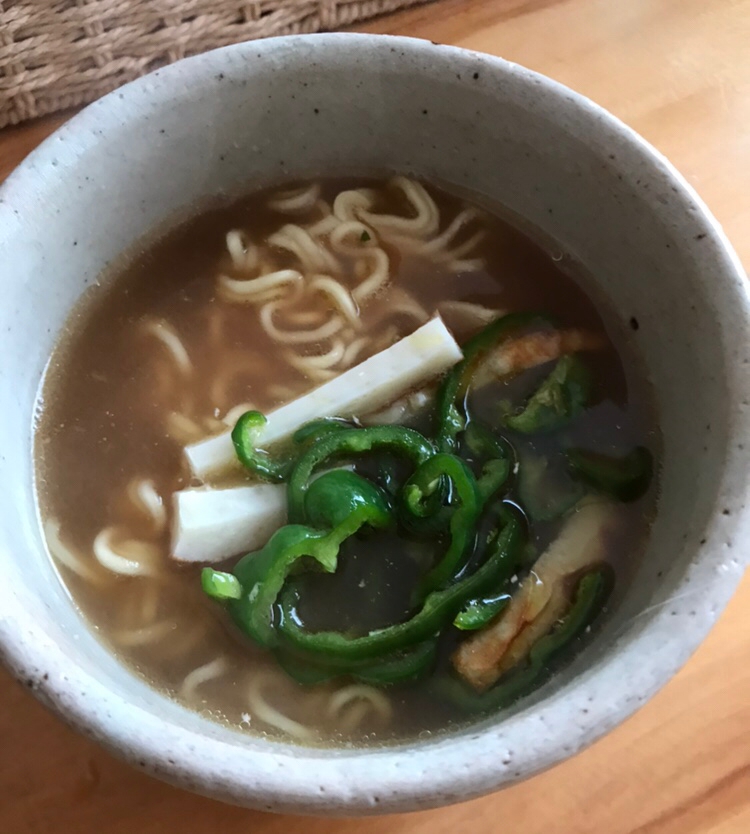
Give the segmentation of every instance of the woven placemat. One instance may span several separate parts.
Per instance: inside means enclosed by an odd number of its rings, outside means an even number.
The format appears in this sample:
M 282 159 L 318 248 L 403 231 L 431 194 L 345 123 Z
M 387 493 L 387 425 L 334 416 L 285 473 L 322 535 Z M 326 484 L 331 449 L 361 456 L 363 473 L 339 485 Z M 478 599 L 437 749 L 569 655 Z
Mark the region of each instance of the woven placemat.
M 232 0 L 35 0 L 0 0 L 0 128 L 62 109 L 82 105 L 143 74 L 184 57 L 236 42 L 277 35 L 333 30 L 379 15 L 430 0 L 261 0 L 255 3 Z

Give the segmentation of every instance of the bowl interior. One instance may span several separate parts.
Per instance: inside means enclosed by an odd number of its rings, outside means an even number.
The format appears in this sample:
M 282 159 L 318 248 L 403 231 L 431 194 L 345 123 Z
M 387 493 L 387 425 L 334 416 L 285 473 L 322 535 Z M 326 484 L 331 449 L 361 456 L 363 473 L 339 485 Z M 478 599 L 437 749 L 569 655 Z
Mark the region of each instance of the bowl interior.
M 669 678 L 699 643 L 730 595 L 743 570 L 734 544 L 745 527 L 747 396 L 747 307 L 740 268 L 720 232 L 692 192 L 652 150 L 599 109 L 548 80 L 493 58 L 401 39 L 330 35 L 245 44 L 183 62 L 142 79 L 86 109 L 33 154 L 0 191 L 0 266 L 4 300 L 0 308 L 1 461 L 7 476 L 0 483 L 0 561 L 5 579 L 0 594 L 0 641 L 10 666 L 75 723 L 158 775 L 225 799 L 286 810 L 349 812 L 423 807 L 474 795 L 549 765 L 580 748 L 626 716 Z M 315 751 L 241 737 L 166 700 L 120 666 L 87 630 L 55 575 L 42 544 L 34 500 L 31 442 L 37 386 L 59 331 L 78 299 L 133 243 L 213 197 L 236 194 L 284 179 L 325 172 L 407 172 L 486 197 L 524 218 L 583 264 L 596 283 L 590 290 L 617 312 L 624 334 L 632 318 L 639 324 L 635 339 L 656 394 L 664 445 L 659 512 L 645 558 L 624 600 L 592 645 L 554 680 L 514 710 L 454 736 L 382 751 Z

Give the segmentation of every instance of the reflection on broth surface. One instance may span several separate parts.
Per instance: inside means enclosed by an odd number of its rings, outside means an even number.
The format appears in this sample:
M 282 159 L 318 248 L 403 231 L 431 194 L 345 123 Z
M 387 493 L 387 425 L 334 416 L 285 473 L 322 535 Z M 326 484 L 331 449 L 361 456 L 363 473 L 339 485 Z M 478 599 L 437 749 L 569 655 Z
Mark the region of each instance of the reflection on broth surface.
M 116 277 L 77 311 L 48 367 L 36 443 L 38 485 L 47 544 L 64 581 L 97 634 L 140 675 L 184 704 L 247 731 L 314 743 L 394 741 L 464 723 L 469 717 L 505 706 L 538 683 L 573 651 L 604 601 L 601 590 L 613 577 L 620 587 L 642 551 L 656 501 L 655 483 L 648 484 L 652 457 L 659 447 L 645 383 L 632 356 L 618 355 L 593 304 L 552 256 L 494 214 L 405 178 L 354 183 L 337 179 L 259 193 L 225 207 L 212 208 L 134 256 Z M 267 414 L 408 338 L 438 314 L 460 346 L 509 312 L 543 313 L 544 320 L 532 316 L 495 340 L 472 367 L 450 403 L 464 423 L 454 432 L 442 433 L 440 375 L 377 396 L 377 407 L 332 415 L 321 410 L 306 419 L 341 416 L 358 428 L 335 428 L 364 438 L 372 425 L 409 426 L 426 437 L 434 462 L 415 463 L 393 449 L 330 459 L 317 473 L 344 466 L 347 475 L 323 476 L 306 495 L 339 486 L 331 511 L 340 515 L 349 488 L 365 481 L 383 503 L 382 522 L 370 522 L 342 541 L 334 574 L 311 570 L 310 556 L 298 564 L 273 601 L 270 652 L 243 619 L 258 592 L 235 564 L 247 550 L 259 550 L 275 527 L 285 522 L 287 486 L 276 484 L 262 492 L 231 489 L 258 483 L 258 476 L 217 453 L 205 466 L 184 449 L 208 449 L 193 444 L 226 433 L 248 410 Z M 344 661 L 348 640 L 371 639 L 395 623 L 414 623 L 428 608 L 442 612 L 420 631 L 419 640 L 394 638 L 377 658 Z M 504 535 L 506 566 L 495 570 L 492 588 L 475 577 L 494 559 Z M 209 597 L 201 587 L 201 566 L 211 562 Z M 460 520 L 474 513 L 458 554 Z M 414 673 L 403 682 L 392 671 L 414 663 Z M 363 391 L 374 406 L 374 371 Z M 449 572 L 442 555 L 456 551 L 458 561 Z M 335 635 L 321 654 L 321 634 Z

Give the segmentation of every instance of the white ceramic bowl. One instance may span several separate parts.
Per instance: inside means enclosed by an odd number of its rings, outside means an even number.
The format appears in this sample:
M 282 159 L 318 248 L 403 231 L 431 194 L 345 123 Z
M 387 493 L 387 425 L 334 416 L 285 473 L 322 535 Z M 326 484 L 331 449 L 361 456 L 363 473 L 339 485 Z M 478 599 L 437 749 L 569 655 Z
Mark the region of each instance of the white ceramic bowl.
M 655 150 L 596 105 L 543 77 L 498 59 L 425 42 L 346 34 L 281 39 L 239 45 L 180 62 L 112 93 L 71 120 L 28 158 L 0 190 L 0 461 L 0 642 L 6 663 L 27 686 L 74 726 L 149 773 L 216 798 L 271 810 L 344 814 L 410 810 L 466 799 L 511 783 L 570 756 L 622 721 L 668 680 L 696 648 L 725 605 L 742 574 L 749 516 L 745 506 L 750 472 L 748 302 L 741 266 L 717 224 L 689 186 Z M 625 599 L 589 648 L 566 670 L 517 707 L 458 733 L 382 749 L 312 750 L 241 735 L 172 703 L 121 666 L 90 633 L 56 577 L 42 543 L 34 498 L 31 435 L 37 387 L 57 334 L 75 303 L 102 271 L 136 240 L 212 194 L 241 192 L 283 178 L 312 172 L 403 171 L 489 196 L 525 218 L 582 261 L 622 320 L 638 319 L 637 341 L 657 392 L 664 446 L 660 510 L 645 558 Z

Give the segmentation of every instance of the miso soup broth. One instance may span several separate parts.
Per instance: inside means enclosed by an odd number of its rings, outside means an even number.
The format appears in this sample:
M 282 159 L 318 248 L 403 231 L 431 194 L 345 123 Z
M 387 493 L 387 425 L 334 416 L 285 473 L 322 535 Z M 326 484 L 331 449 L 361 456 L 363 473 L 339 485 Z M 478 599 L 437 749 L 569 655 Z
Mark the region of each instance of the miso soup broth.
M 49 551 L 69 592 L 97 636 L 141 677 L 182 704 L 245 732 L 313 744 L 362 744 L 403 740 L 449 729 L 505 708 L 550 677 L 586 640 L 623 588 L 644 547 L 656 503 L 659 441 L 647 384 L 624 338 L 583 291 L 568 260 L 482 207 L 399 176 L 390 180 L 326 180 L 258 193 L 206 211 L 138 250 L 76 309 L 54 353 L 41 390 L 35 450 L 41 517 Z

